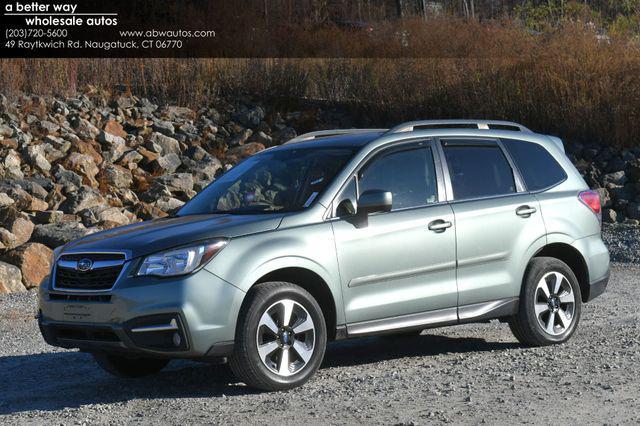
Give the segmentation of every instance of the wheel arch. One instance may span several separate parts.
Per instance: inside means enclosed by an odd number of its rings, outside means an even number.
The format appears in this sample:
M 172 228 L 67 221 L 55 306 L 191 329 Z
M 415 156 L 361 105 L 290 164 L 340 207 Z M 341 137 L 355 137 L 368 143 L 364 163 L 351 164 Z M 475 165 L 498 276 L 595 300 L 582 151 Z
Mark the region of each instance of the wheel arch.
M 249 290 L 258 284 L 266 282 L 282 281 L 297 285 L 310 293 L 318 303 L 325 319 L 328 339 L 332 340 L 336 338 L 337 322 L 337 310 L 336 301 L 330 288 L 326 280 L 317 273 L 307 268 L 297 266 L 280 268 L 269 272 L 263 275 L 255 281 Z
M 555 258 L 567 264 L 577 278 L 580 288 L 583 302 L 586 302 L 589 298 L 590 285 L 589 270 L 586 262 L 580 251 L 568 243 L 560 242 L 554 242 L 544 246 L 536 252 L 532 258 L 543 257 L 550 257 Z

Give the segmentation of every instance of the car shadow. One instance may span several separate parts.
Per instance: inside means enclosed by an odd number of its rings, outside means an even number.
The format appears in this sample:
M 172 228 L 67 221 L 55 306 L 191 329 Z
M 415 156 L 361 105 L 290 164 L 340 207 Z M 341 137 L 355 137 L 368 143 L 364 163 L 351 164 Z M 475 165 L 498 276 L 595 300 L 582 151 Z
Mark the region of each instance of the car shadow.
M 0 411 L 0 415 L 36 410 L 53 411 L 68 408 L 77 408 L 84 405 L 115 403 L 140 398 L 152 399 L 212 397 L 229 397 L 259 393 L 237 382 L 227 365 L 219 364 L 215 365 L 188 361 L 174 361 L 161 373 L 141 379 L 123 379 L 112 377 L 98 368 L 89 354 L 77 352 L 54 352 L 0 357 Z M 428 356 L 449 353 L 462 353 L 501 350 L 520 347 L 515 343 L 498 343 L 476 338 L 454 338 L 443 336 L 422 335 L 407 337 L 374 337 L 334 342 L 329 345 L 322 368 L 362 365 L 405 357 Z

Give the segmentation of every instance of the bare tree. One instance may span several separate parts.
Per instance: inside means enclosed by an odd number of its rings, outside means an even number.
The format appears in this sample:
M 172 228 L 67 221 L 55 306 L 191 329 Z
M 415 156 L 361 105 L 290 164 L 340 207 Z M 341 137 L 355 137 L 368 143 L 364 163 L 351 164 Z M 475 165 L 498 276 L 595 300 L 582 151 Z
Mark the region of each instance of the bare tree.
M 397 17 L 399 18 L 403 18 L 404 16 L 404 0 L 394 0 L 396 1 Z

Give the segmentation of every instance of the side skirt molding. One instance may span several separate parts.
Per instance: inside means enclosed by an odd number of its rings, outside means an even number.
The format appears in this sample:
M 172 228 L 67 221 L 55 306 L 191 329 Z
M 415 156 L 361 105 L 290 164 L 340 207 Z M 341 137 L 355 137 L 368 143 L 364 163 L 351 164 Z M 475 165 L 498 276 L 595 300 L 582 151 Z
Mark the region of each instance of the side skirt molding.
M 519 297 L 510 298 L 462 306 L 455 308 L 449 308 L 426 312 L 347 324 L 346 329 L 348 337 L 355 337 L 382 334 L 399 330 L 416 330 L 481 321 L 500 318 L 513 315 L 517 312 Z

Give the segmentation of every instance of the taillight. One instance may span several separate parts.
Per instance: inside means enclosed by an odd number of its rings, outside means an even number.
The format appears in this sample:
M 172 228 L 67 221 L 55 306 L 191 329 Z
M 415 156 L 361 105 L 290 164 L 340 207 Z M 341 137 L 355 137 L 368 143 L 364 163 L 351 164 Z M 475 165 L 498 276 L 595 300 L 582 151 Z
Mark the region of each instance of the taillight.
M 601 206 L 600 197 L 598 192 L 593 190 L 584 191 L 579 194 L 578 197 L 580 201 L 592 210 L 594 214 L 601 218 L 602 209 Z

